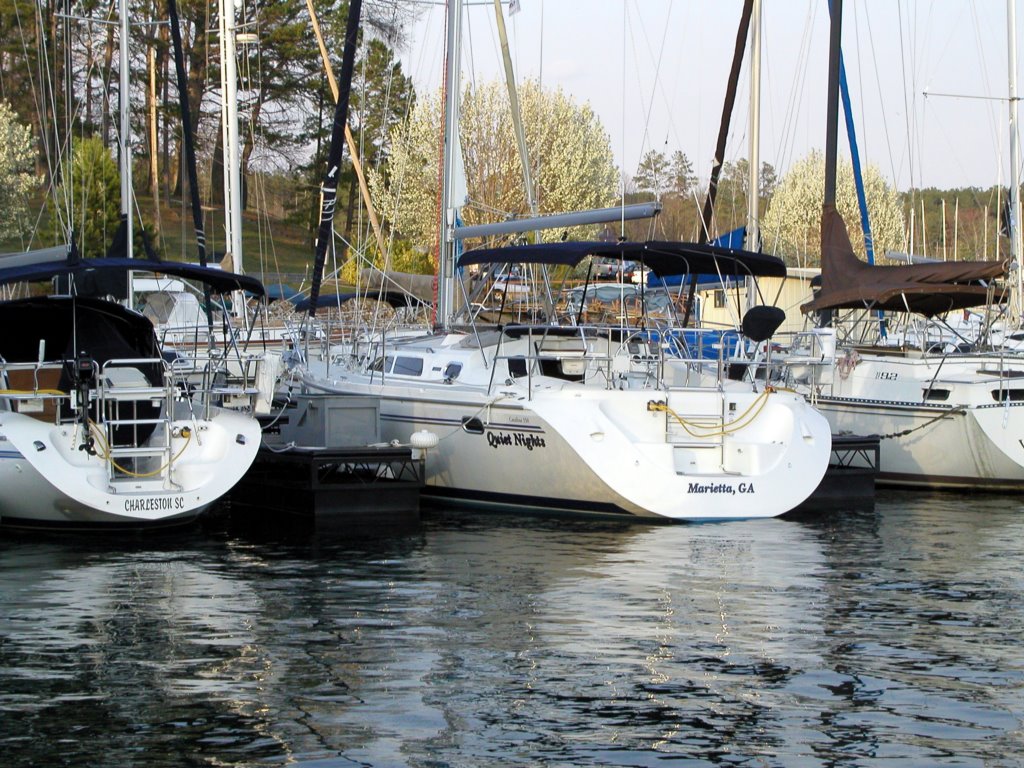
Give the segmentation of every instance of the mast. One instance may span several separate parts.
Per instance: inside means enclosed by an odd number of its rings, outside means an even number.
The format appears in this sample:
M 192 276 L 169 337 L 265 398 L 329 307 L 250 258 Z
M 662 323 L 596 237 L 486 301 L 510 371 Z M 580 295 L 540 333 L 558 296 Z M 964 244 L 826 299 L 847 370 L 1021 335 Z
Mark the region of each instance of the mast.
M 187 77 L 185 71 L 180 26 L 176 0 L 168 0 L 168 13 L 172 43 L 173 58 L 178 89 L 183 138 L 183 148 L 199 262 L 200 266 L 207 266 L 206 238 L 199 190 L 194 141 L 188 98 Z M 205 315 L 207 326 L 207 342 L 212 348 L 213 332 L 213 317 L 211 307 L 210 285 L 204 283 L 203 287 Z
M 197 244 L 199 265 L 207 266 L 206 238 L 199 192 L 194 141 L 191 126 L 190 108 L 188 100 L 187 77 L 185 72 L 179 19 L 176 0 L 168 0 L 168 6 L 175 72 L 179 95 L 179 102 L 183 131 L 183 146 L 193 220 Z
M 436 321 L 443 326 L 449 326 L 453 307 L 454 289 L 454 277 L 456 244 L 452 234 L 456 221 L 457 210 L 452 201 L 457 162 L 460 94 L 461 36 L 462 0 L 448 0 L 447 16 L 448 24 L 446 63 L 445 122 L 443 142 L 442 189 L 440 212 L 440 232 L 438 262 L 438 291 L 436 309 Z
M 761 0 L 753 0 L 750 22 L 750 92 L 749 115 L 750 131 L 748 173 L 748 205 L 747 226 L 745 236 L 745 246 L 748 251 L 760 251 L 761 242 L 759 224 L 760 186 L 760 157 L 759 153 L 760 131 L 761 44 Z M 750 310 L 756 303 L 756 280 L 751 276 L 746 278 L 746 307 Z
M 761 67 L 761 0 L 753 0 L 750 22 L 750 102 L 749 107 L 750 121 L 750 136 L 748 182 L 748 209 L 746 239 L 745 246 L 748 251 L 760 251 L 759 209 L 760 181 L 760 162 L 759 151 Z
M 129 59 L 130 32 L 129 13 L 126 0 L 119 0 L 119 26 L 120 30 L 119 63 L 120 68 L 119 79 L 119 139 L 121 190 L 121 215 L 126 227 L 126 254 L 128 258 L 133 258 L 133 230 L 132 199 L 133 189 L 131 151 L 131 130 L 129 108 L 130 104 Z M 129 276 L 129 301 L 131 296 L 131 280 Z
M 354 64 L 362 0 L 350 0 L 343 51 L 340 90 L 335 108 L 331 139 L 324 178 L 321 188 L 321 211 L 317 237 L 310 295 L 309 317 L 313 317 L 316 312 L 326 259 L 327 250 L 333 242 L 333 223 L 344 141 L 344 128 L 347 122 L 348 108 Z
M 345 140 L 349 150 L 350 156 L 357 178 L 364 205 L 378 244 L 379 251 L 383 257 L 387 252 L 383 235 L 377 214 L 371 199 L 366 179 L 360 159 L 357 146 L 347 121 L 344 127 Z M 318 18 L 312 0 L 306 0 L 307 10 L 310 16 L 311 25 L 318 44 L 324 68 L 335 103 L 337 103 L 339 96 L 339 89 L 333 71 L 321 30 Z
M 823 209 L 835 208 L 836 197 L 837 151 L 840 56 L 842 18 L 842 0 L 832 0 L 831 11 L 826 119 L 825 172 Z
M 241 211 L 241 182 L 239 148 L 237 101 L 237 76 L 235 35 L 236 8 L 234 0 L 219 0 L 219 24 L 221 64 L 222 122 L 224 175 L 225 225 L 225 242 L 232 269 L 240 274 L 243 270 Z M 236 306 L 236 315 L 242 309 Z
M 1015 12 L 1016 0 L 1007 0 L 1008 61 L 1009 89 L 1009 134 L 1011 171 L 1010 175 L 1009 194 L 1010 219 L 1008 225 L 1010 240 L 1010 257 L 1014 264 L 1020 265 L 1020 208 L 1019 189 L 1020 166 L 1017 130 L 1018 104 L 1016 74 L 1017 70 L 1016 29 Z M 1022 278 L 1021 271 L 1018 267 L 1015 271 L 1015 287 L 1011 309 L 1013 316 L 1019 320 L 1022 314 L 1021 300 Z
M 504 65 L 506 83 L 509 96 L 514 131 L 521 162 L 525 192 L 529 209 L 532 216 L 538 216 L 538 203 L 531 177 L 529 159 L 516 86 L 506 29 L 501 8 L 501 0 L 494 0 L 497 26 Z
M 698 243 L 708 243 L 711 228 L 719 178 L 723 162 L 731 116 L 734 106 L 739 77 L 753 10 L 753 0 L 744 0 L 739 26 L 736 37 L 733 59 L 729 75 L 717 142 L 709 182 L 708 190 L 701 213 L 701 225 L 698 235 Z M 695 301 L 697 280 L 691 280 L 682 323 L 684 327 L 688 324 Z

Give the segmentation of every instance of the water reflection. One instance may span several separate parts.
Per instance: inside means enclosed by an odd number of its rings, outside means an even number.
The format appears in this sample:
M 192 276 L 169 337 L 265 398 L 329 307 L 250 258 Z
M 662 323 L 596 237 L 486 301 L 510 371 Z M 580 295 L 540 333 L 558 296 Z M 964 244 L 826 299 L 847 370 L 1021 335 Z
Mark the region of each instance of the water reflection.
M 309 537 L 281 542 L 213 531 L 142 540 L 0 540 L 0 743 L 15 764 L 278 765 L 497 765 L 672 764 L 857 765 L 888 759 L 909 764 L 983 765 L 1020 752 L 1024 656 L 1021 651 L 1024 509 L 1016 500 L 882 495 L 874 510 L 813 519 L 654 527 L 578 521 L 438 514 L 413 534 L 358 542 Z

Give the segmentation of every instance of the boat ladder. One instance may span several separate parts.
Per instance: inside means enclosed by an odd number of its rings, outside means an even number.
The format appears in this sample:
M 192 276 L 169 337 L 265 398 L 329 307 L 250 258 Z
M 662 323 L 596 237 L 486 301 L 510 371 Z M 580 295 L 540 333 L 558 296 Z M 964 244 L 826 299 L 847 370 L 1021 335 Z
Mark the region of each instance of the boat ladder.
M 163 386 L 152 386 L 136 365 L 164 365 L 162 360 L 116 360 L 105 364 L 99 378 L 98 409 L 101 436 L 105 444 L 98 447 L 107 461 L 108 480 L 113 488 L 133 492 L 166 489 L 170 487 L 173 464 L 172 445 L 172 428 L 175 389 L 165 375 Z
M 693 473 L 720 472 L 725 460 L 725 400 L 720 392 L 714 391 L 687 389 L 668 389 L 665 404 L 665 442 L 673 447 L 674 461 L 677 472 Z

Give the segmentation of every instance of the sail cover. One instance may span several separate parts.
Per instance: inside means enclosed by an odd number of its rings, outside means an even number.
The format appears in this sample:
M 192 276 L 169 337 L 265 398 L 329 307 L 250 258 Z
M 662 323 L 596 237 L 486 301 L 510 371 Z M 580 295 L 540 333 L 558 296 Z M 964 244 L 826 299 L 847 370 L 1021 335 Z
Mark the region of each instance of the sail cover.
M 893 311 L 910 311 L 930 317 L 951 310 L 983 305 L 990 301 L 989 285 L 993 280 L 1008 276 L 1010 260 L 967 262 L 951 262 L 890 266 L 870 265 L 858 259 L 853 250 L 843 219 L 833 205 L 826 205 L 823 210 L 821 229 L 821 288 L 813 300 L 801 306 L 802 312 L 807 313 L 835 309 L 865 309 Z

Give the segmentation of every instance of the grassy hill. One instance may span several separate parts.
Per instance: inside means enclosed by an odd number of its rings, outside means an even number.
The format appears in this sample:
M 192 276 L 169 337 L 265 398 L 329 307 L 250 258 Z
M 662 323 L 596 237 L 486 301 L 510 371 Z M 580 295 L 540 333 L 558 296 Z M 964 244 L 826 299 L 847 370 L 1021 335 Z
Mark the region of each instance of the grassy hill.
M 251 212 L 245 212 L 242 223 L 242 271 L 260 277 L 268 283 L 280 279 L 297 285 L 303 275 L 308 275 L 314 258 L 312 235 L 304 228 L 282 220 Z M 197 254 L 191 211 L 174 204 L 161 206 L 159 225 L 161 254 L 164 258 L 176 260 L 196 260 Z M 223 208 L 208 208 L 203 210 L 207 239 L 207 257 L 212 261 L 219 261 L 226 249 Z M 153 211 L 152 199 L 139 198 L 139 205 L 144 210 Z M 232 266 L 237 270 L 237 263 Z

